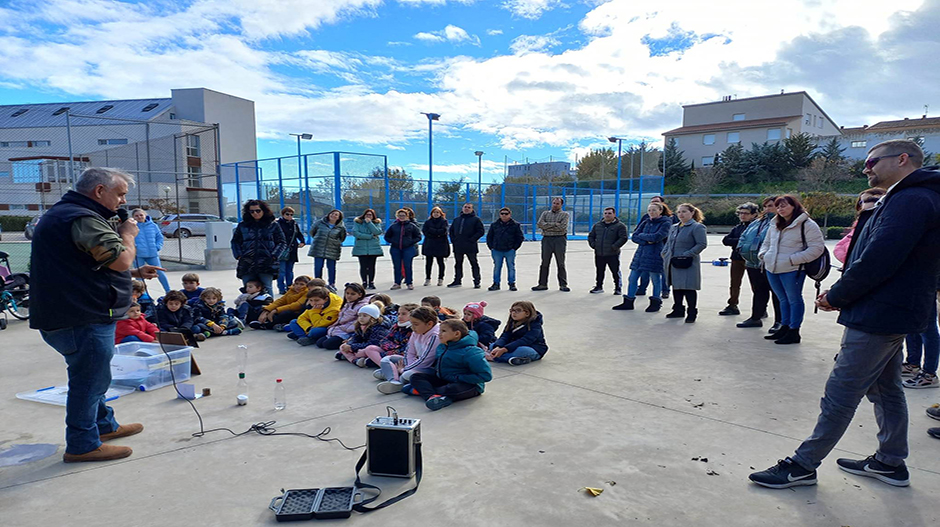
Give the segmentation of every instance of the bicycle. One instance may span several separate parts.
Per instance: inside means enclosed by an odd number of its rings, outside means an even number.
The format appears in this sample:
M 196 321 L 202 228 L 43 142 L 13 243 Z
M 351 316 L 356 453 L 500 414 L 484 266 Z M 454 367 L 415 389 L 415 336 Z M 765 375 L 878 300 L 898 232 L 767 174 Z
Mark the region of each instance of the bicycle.
M 15 318 L 24 321 L 29 319 L 29 275 L 25 273 L 10 273 L 9 254 L 0 251 L 0 312 L 4 315 L 0 320 L 0 330 L 6 329 L 8 323 L 7 312 Z

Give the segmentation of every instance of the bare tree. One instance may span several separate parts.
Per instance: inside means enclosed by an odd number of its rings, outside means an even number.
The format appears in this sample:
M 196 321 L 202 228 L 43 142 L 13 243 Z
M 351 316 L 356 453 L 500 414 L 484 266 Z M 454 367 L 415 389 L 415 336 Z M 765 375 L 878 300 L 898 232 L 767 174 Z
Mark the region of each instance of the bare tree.
M 723 174 L 709 165 L 708 167 L 694 168 L 690 189 L 693 194 L 702 194 L 709 195 L 716 187 L 722 183 L 723 179 Z

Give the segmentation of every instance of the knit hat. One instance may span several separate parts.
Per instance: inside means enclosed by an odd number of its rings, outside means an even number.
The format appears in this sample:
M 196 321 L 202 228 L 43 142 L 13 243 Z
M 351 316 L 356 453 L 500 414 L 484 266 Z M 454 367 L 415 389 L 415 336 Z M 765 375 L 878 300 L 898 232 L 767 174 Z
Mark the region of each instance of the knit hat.
M 361 314 L 365 313 L 375 319 L 381 319 L 381 314 L 378 307 L 372 304 L 366 304 L 359 309 L 357 313 Z
M 488 305 L 484 300 L 479 302 L 473 302 L 469 303 L 464 307 L 464 311 L 468 311 L 472 313 L 475 319 L 483 318 L 482 317 L 484 313 L 484 308 Z

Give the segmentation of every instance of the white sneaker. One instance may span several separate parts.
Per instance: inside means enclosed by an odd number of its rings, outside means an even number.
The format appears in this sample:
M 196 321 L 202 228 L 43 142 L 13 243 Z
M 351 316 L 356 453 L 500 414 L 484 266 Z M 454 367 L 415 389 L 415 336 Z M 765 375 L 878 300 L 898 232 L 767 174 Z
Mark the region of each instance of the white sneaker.
M 385 381 L 381 382 L 377 385 L 377 389 L 380 393 L 387 394 L 393 394 L 401 392 L 402 387 L 402 383 L 394 381 Z
M 375 369 L 373 373 L 373 377 L 377 380 L 381 381 L 385 381 L 387 380 L 383 373 L 381 369 Z
M 916 376 L 921 372 L 921 368 L 917 365 L 912 364 L 904 363 L 901 370 L 901 377 L 907 379 L 912 378 Z
M 902 383 L 903 387 L 913 389 L 932 388 L 936 388 L 940 387 L 940 380 L 938 380 L 937 375 L 921 371 L 919 374 L 912 378 L 904 380 Z
M 360 358 L 355 361 L 355 365 L 361 368 L 366 368 L 368 359 L 364 357 L 363 357 L 361 358 Z

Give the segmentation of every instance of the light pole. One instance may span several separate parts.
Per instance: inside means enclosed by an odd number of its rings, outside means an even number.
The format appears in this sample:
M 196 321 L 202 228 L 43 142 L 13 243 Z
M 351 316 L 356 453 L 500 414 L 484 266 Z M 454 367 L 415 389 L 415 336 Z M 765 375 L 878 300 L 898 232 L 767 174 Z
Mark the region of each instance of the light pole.
M 311 140 L 314 135 L 307 133 L 296 134 L 291 132 L 289 135 L 297 138 L 298 173 L 298 184 L 301 189 L 305 189 L 303 174 L 303 161 L 301 149 L 301 140 Z M 307 226 L 309 231 L 309 224 L 310 214 L 303 214 L 308 224 Z M 283 187 L 280 190 L 283 198 Z M 305 203 L 305 200 L 300 200 L 299 203 Z
M 478 158 L 478 208 L 480 209 L 480 213 L 482 216 L 482 155 L 484 155 L 484 151 L 475 151 L 474 153 Z
M 427 116 L 429 124 L 429 165 L 428 194 L 428 209 L 429 213 L 433 205 L 433 121 L 439 120 L 441 114 L 426 112 L 421 112 L 422 114 Z
M 617 176 L 615 200 L 614 208 L 616 209 L 616 214 L 620 215 L 620 201 L 621 185 L 622 145 L 622 138 L 614 137 L 609 137 L 608 140 L 612 143 L 618 143 L 618 157 Z

